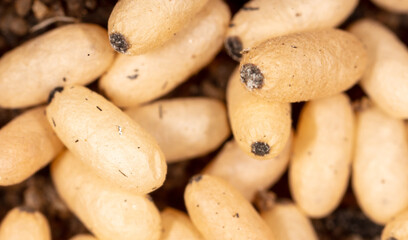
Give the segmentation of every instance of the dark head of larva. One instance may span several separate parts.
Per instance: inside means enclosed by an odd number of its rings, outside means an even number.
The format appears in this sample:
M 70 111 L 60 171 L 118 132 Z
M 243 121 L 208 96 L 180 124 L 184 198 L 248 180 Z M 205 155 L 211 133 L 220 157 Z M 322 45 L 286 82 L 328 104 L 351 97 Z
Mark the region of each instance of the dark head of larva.
M 200 175 L 196 175 L 190 178 L 189 180 L 189 184 L 194 183 L 192 182 L 197 182 L 201 181 L 201 180 L 203 176 L 199 174 Z
M 240 74 L 241 82 L 245 84 L 247 88 L 251 90 L 254 89 L 259 89 L 263 87 L 264 81 L 264 77 L 260 70 L 256 65 L 249 63 L 247 64 L 246 64 L 241 67 Z
M 48 103 L 52 103 L 50 102 L 52 101 L 54 97 L 57 92 L 61 92 L 65 89 L 62 87 L 57 87 L 53 89 L 50 93 L 48 99 Z
M 113 33 L 109 35 L 109 38 L 111 46 L 113 47 L 115 51 L 122 53 L 126 53 L 129 48 L 129 45 L 125 38 L 122 34 L 118 33 Z
M 268 154 L 269 154 L 270 150 L 270 146 L 266 143 L 262 142 L 253 142 L 251 146 L 251 152 L 258 156 L 264 156 Z
M 225 44 L 225 48 L 229 56 L 233 59 L 239 62 L 242 56 L 241 52 L 243 49 L 242 43 L 239 37 L 233 36 L 227 38 L 224 44 Z
M 18 208 L 20 212 L 22 212 L 33 213 L 37 211 L 33 208 L 28 206 L 23 206 Z

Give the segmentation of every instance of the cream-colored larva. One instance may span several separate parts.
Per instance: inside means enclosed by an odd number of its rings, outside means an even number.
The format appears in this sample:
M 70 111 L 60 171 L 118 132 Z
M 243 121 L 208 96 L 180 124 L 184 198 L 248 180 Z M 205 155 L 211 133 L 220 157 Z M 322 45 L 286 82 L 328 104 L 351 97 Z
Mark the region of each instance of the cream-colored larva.
M 252 93 L 262 97 L 270 101 L 281 102 L 296 102 L 331 96 L 341 92 L 351 87 L 358 81 L 365 71 L 367 63 L 367 54 L 364 46 L 357 37 L 347 32 L 336 29 L 325 30 L 297 33 L 270 39 L 253 48 L 248 52 L 244 54 L 240 66 L 241 83 Z
M 99 83 L 100 87 L 113 102 L 118 106 L 127 107 L 135 106 L 155 99 L 164 95 L 186 80 L 192 75 L 208 64 L 220 50 L 225 32 L 227 28 L 230 17 L 230 12 L 227 5 L 221 0 L 211 0 L 198 15 L 193 18 L 177 35 L 163 46 L 144 54 L 136 56 L 126 56 L 122 55 L 118 56 L 113 65 L 101 79 Z
M 51 164 L 51 176 L 58 193 L 68 207 L 97 238 L 103 240 L 107 239 L 124 240 L 159 240 L 161 232 L 161 222 L 160 215 L 156 207 L 148 195 L 141 195 L 117 188 L 116 186 L 104 179 L 95 175 L 93 171 L 85 165 L 70 152 L 66 151 Z
M 205 155 L 219 147 L 230 135 L 230 131 L 227 114 L 225 106 L 221 101 L 209 98 L 199 97 L 201 98 L 189 98 L 167 99 L 159 101 L 139 107 L 129 108 L 125 112 L 148 132 L 154 137 L 163 152 L 167 162 L 175 162 Z
M 292 138 L 290 138 L 284 150 L 277 156 L 273 158 L 260 161 L 249 156 L 242 151 L 234 139 L 226 143 L 219 154 L 209 164 L 203 171 L 203 173 L 220 177 L 224 179 L 235 188 L 240 191 L 247 200 L 252 201 L 256 193 L 259 191 L 265 190 L 271 186 L 280 178 L 287 168 L 291 151 L 292 142 Z
M 188 240 L 203 240 L 201 235 L 196 228 L 192 223 L 188 216 L 184 213 L 175 209 L 168 207 L 161 212 L 161 216 L 163 227 L 162 234 L 160 240 L 181 240 L 183 239 Z
M 185 203 L 191 220 L 204 237 L 205 239 L 218 240 L 246 240 L 250 239 L 265 240 L 274 240 L 273 234 L 271 230 L 249 202 L 243 195 L 224 180 L 218 177 L 207 175 L 196 175 L 190 181 L 186 188 L 184 195 Z
M 51 233 L 49 225 L 47 220 L 44 215 L 40 212 L 34 210 L 27 207 L 16 207 L 8 212 L 4 219 L 2 221 L 0 227 L 0 240 L 51 240 Z
M 91 167 L 99 176 L 108 180 L 123 189 L 142 194 L 153 191 L 162 185 L 166 176 L 167 167 L 164 156 L 155 140 L 144 129 L 118 108 L 98 94 L 82 86 L 67 86 L 63 88 L 57 88 L 51 95 L 50 99 L 52 100 L 46 109 L 48 121 L 65 146 L 87 165 Z
M 178 0 L 174 1 L 164 0 L 121 0 L 115 6 L 109 18 L 108 25 L 110 42 L 113 48 L 120 53 L 132 55 L 142 54 L 146 52 L 162 45 L 171 38 L 204 7 L 208 0 Z
M 352 156 L 352 152 L 354 144 L 355 123 L 354 114 L 348 97 L 344 94 L 339 94 L 331 97 L 315 100 L 308 102 L 302 110 L 300 116 L 294 143 L 293 157 L 290 162 L 289 173 L 289 184 L 293 199 L 303 212 L 307 215 L 314 218 L 320 218 L 329 215 L 340 203 L 347 188 L 350 176 Z
M 0 130 L 0 186 L 5 186 L 19 183 L 27 179 L 37 171 L 49 163 L 63 149 L 63 145 L 53 131 L 47 120 L 44 107 L 38 107 L 27 111 L 14 119 L 2 128 Z
M 261 216 L 265 221 L 271 229 L 274 235 L 276 240 L 318 240 L 318 237 L 315 231 L 311 222 L 303 212 L 293 203 L 288 200 L 276 201 L 270 210 L 261 211 Z
M 261 159 L 270 159 L 279 155 L 287 144 L 291 130 L 291 107 L 290 103 L 270 102 L 258 96 L 253 95 L 240 84 L 238 68 L 236 69 L 230 79 L 227 88 L 227 102 L 229 117 L 233 134 L 237 143 L 246 154 L 254 158 Z
M 226 49 L 229 55 L 237 61 L 242 57 L 242 52 L 247 50 L 266 40 L 266 39 L 298 32 L 315 30 L 334 27 L 343 22 L 353 11 L 357 5 L 358 0 L 332 0 L 328 1 L 314 0 L 252 0 L 243 6 L 238 13 L 234 15 L 229 28 L 225 42 Z
M 383 112 L 377 107 L 371 106 L 358 113 L 357 118 L 357 127 L 355 153 L 353 163 L 352 184 L 354 193 L 357 199 L 359 205 L 363 211 L 370 219 L 378 224 L 384 224 L 389 221 L 399 213 L 408 207 L 408 142 L 403 121 L 389 116 Z
M 408 118 L 408 50 L 404 43 L 400 41 L 394 33 L 378 22 L 368 19 L 364 19 L 356 22 L 349 28 L 350 32 L 357 36 L 366 46 L 369 59 L 369 64 L 360 84 L 364 90 L 369 96 L 372 101 L 384 111 L 390 115 L 397 118 Z
M 107 33 L 105 29 L 93 24 L 72 24 L 55 29 L 35 38 L 8 52 L 0 59 L 0 106 L 6 108 L 19 108 L 36 105 L 46 102 L 48 96 L 51 90 L 58 86 L 73 84 L 85 85 L 91 82 L 104 73 L 111 64 L 114 58 L 114 52 L 109 45 Z

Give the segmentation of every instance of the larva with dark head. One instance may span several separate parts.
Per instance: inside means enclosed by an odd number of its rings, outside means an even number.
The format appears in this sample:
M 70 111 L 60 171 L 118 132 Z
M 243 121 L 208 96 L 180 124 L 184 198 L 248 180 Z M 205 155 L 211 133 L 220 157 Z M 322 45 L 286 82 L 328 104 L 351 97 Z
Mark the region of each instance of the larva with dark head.
M 270 39 L 253 48 L 248 52 L 244 54 L 240 66 L 240 75 L 242 84 L 252 93 L 262 97 L 270 101 L 281 102 L 296 102 L 331 96 L 346 90 L 354 85 L 361 77 L 366 69 L 367 61 L 367 54 L 364 46 L 357 37 L 347 32 L 336 29 L 297 33 Z
M 99 82 L 99 86 L 111 101 L 120 107 L 133 107 L 148 102 L 164 95 L 172 90 L 208 64 L 220 50 L 225 32 L 227 28 L 230 17 L 230 12 L 227 5 L 221 0 L 210 0 L 208 4 L 190 21 L 186 22 L 184 28 L 179 31 L 173 38 L 160 47 L 143 54 L 135 56 L 131 56 L 119 55 L 111 67 Z M 172 2 L 184 1 L 177 0 Z
M 159 47 L 169 40 L 188 22 L 204 7 L 208 0 L 179 0 L 175 1 L 163 0 L 120 0 L 115 6 L 109 18 L 108 25 L 110 43 L 115 50 L 123 54 L 134 55 L 142 54 Z

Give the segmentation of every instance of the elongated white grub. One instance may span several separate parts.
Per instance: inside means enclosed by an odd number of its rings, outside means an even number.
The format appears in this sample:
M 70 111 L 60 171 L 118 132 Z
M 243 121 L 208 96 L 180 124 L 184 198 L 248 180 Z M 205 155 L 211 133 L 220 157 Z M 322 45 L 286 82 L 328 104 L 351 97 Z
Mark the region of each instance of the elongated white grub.
M 357 121 L 356 144 L 353 164 L 352 187 L 358 203 L 362 210 L 370 219 L 378 224 L 384 224 L 408 207 L 408 165 L 408 142 L 403 121 L 391 117 L 375 106 L 369 106 L 357 114 Z
M 355 36 L 345 31 L 336 29 L 324 30 L 296 33 L 270 39 L 253 48 L 243 55 L 240 67 L 241 83 L 252 93 L 270 101 L 281 102 L 295 102 L 304 101 L 331 96 L 344 91 L 351 87 L 362 77 L 367 65 L 367 52 L 362 42 Z
M 306 215 L 316 218 L 321 218 L 330 214 L 340 203 L 347 188 L 350 176 L 355 131 L 354 114 L 348 97 L 344 94 L 338 94 L 331 97 L 310 101 L 304 107 L 301 112 L 295 137 L 294 144 L 293 156 L 290 163 L 289 174 L 289 181 L 290 189 L 293 199 Z
M 208 4 L 179 32 L 170 40 L 165 45 L 141 55 L 131 56 L 119 55 L 116 59 L 112 66 L 99 82 L 99 86 L 102 90 L 112 102 L 121 107 L 133 107 L 153 100 L 169 92 L 210 63 L 222 46 L 223 37 L 227 28 L 230 17 L 230 12 L 227 5 L 221 0 L 210 0 Z M 191 0 L 187 1 L 195 2 Z
M 83 162 L 90 167 L 101 177 L 107 179 L 119 187 L 136 193 L 143 194 L 153 191 L 162 185 L 167 171 L 167 167 L 164 156 L 154 138 L 128 116 L 118 108 L 98 94 L 82 86 L 67 86 L 63 88 L 58 88 L 50 94 L 51 103 L 46 107 L 47 118 L 53 129 L 64 144 L 69 149 Z
M 70 152 L 66 151 L 51 164 L 51 176 L 58 193 L 67 206 L 98 239 L 137 240 L 159 240 L 161 232 L 161 221 L 159 212 L 149 195 L 141 195 L 117 188 L 114 184 L 106 179 L 97 176 L 90 168 L 85 165 Z

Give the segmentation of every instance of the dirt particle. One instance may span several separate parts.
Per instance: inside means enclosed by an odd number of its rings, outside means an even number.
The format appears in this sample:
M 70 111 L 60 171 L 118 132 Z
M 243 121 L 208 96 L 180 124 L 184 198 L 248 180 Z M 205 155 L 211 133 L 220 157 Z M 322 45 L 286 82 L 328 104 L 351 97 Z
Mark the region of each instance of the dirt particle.
M 118 128 L 119 135 L 122 135 L 124 133 L 122 131 L 122 127 L 121 126 L 117 126 Z
M 63 82 L 66 82 L 66 77 L 64 77 L 62 78 Z
M 235 24 L 234 23 L 230 23 L 229 26 L 229 28 L 231 28 L 235 26 Z
M 193 182 L 198 182 L 202 180 L 202 175 L 196 175 L 192 177 L 191 177 L 189 181 L 189 185 L 190 184 Z
M 291 47 L 296 49 L 297 47 L 298 46 L 292 45 L 291 46 Z
M 48 103 L 52 103 L 51 102 L 53 99 L 56 92 L 61 92 L 65 89 L 62 87 L 57 87 L 53 89 L 50 93 L 48 99 Z
M 243 50 L 243 46 L 241 41 L 239 37 L 235 36 L 231 36 L 233 37 L 228 37 L 225 42 L 225 47 L 226 51 L 231 58 L 237 61 L 239 61 L 240 60 L 242 56 L 241 51 Z
M 263 156 L 269 154 L 270 150 L 270 146 L 266 143 L 262 142 L 254 142 L 251 146 L 251 152 L 258 156 Z
M 128 75 L 127 78 L 131 80 L 137 79 L 138 75 L 139 74 L 134 74 L 132 75 Z
M 295 16 L 298 17 L 302 16 L 302 14 L 300 13 L 296 13 Z
M 129 48 L 129 45 L 125 38 L 122 34 L 118 33 L 113 33 L 109 35 L 110 44 L 114 49 L 114 50 L 120 53 L 126 53 Z
M 56 124 L 54 119 L 52 117 L 52 122 L 54 127 L 56 127 Z
M 102 109 L 98 106 L 95 107 L 100 111 L 102 111 Z
M 136 69 L 134 70 L 135 74 L 128 75 L 127 78 L 131 80 L 137 79 L 139 75 L 138 73 L 138 69 Z
M 199 208 L 199 204 L 197 204 L 196 207 Z
M 86 101 L 88 101 L 88 98 L 85 98 Z
M 79 142 L 78 138 L 76 141 L 75 139 L 75 143 Z
M 249 49 L 243 49 L 241 52 L 242 55 L 249 53 Z
M 259 10 L 259 7 L 255 7 L 245 6 L 242 8 L 242 10 L 247 11 L 255 11 Z
M 236 213 L 232 216 L 235 218 L 239 218 L 239 213 Z
M 241 67 L 240 74 L 241 82 L 245 84 L 247 88 L 251 90 L 254 89 L 259 89 L 263 87 L 263 83 L 264 77 L 260 70 L 256 65 L 249 63 L 250 64 L 246 64 Z
M 87 54 L 87 56 L 90 56 L 90 54 Z
M 127 177 L 129 177 L 119 169 L 118 171 L 124 176 Z

